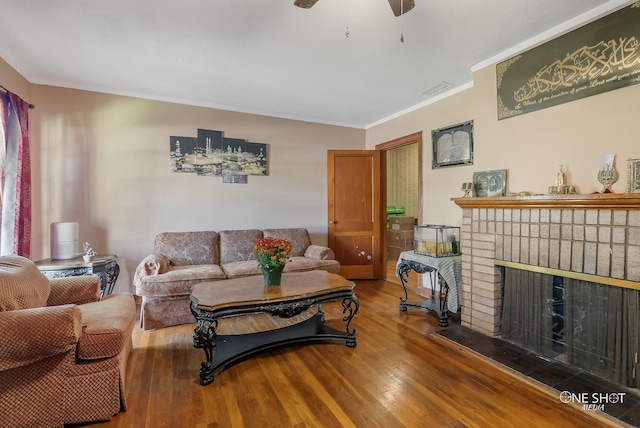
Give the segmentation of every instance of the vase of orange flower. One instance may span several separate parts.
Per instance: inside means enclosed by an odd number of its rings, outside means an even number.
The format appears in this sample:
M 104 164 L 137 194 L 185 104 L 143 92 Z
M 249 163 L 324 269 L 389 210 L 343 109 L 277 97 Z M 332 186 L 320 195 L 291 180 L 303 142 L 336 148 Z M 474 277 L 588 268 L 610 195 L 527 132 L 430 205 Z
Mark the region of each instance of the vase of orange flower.
M 269 237 L 254 240 L 253 251 L 256 257 L 257 262 L 263 273 L 264 281 L 264 286 L 276 286 L 281 284 L 281 275 L 286 263 L 291 256 L 292 252 L 291 244 L 288 240 Z

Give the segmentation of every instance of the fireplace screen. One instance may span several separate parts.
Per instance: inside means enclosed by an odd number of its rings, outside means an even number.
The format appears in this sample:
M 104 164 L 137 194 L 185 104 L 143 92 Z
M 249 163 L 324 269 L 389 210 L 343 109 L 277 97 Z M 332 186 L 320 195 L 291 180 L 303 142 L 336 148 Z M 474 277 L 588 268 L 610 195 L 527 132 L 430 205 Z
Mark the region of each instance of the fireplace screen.
M 541 356 L 560 360 L 574 366 L 591 372 L 617 384 L 634 387 L 640 386 L 637 374 L 638 366 L 640 292 L 637 290 L 505 267 L 503 275 L 502 337 Z

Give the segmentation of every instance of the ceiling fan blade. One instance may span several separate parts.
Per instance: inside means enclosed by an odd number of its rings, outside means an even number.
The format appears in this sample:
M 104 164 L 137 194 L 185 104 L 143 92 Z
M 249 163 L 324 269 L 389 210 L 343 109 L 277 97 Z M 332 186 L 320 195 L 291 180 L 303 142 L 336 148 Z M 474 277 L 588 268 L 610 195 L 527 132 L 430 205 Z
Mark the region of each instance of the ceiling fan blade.
M 391 7 L 395 16 L 397 17 L 404 13 L 408 12 L 415 7 L 415 0 L 388 0 Z
M 294 5 L 302 8 L 308 9 L 312 7 L 318 0 L 295 0 L 294 3 Z

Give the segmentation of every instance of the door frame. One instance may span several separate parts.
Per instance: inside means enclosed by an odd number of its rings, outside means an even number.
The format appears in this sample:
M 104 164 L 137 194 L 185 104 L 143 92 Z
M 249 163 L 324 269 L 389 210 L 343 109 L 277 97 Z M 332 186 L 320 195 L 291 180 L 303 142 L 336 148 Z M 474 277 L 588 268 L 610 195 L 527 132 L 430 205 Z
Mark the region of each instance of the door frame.
M 380 234 L 381 238 L 379 241 L 381 246 L 379 254 L 382 254 L 382 277 L 385 281 L 387 278 L 386 272 L 387 254 L 386 212 L 387 202 L 387 151 L 412 144 L 418 144 L 418 224 L 421 224 L 423 212 L 423 132 L 422 131 L 400 137 L 390 141 L 376 145 L 375 150 L 380 152 L 381 181 L 380 190 L 380 228 L 381 226 Z

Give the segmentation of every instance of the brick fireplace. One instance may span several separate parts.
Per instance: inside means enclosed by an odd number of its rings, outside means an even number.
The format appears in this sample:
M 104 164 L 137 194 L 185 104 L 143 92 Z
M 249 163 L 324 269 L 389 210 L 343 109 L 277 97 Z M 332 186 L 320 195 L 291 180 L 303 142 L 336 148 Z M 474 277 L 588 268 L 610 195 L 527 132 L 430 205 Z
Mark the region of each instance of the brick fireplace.
M 564 275 L 599 283 L 640 290 L 640 194 L 603 194 L 513 197 L 457 198 L 451 199 L 463 209 L 461 239 L 463 267 L 461 323 L 465 326 L 493 337 L 500 335 L 502 292 L 502 280 L 500 266 L 524 267 L 556 275 Z

